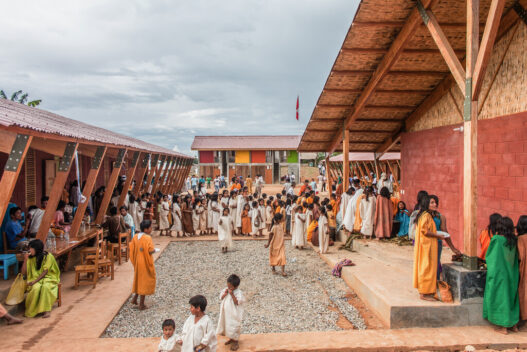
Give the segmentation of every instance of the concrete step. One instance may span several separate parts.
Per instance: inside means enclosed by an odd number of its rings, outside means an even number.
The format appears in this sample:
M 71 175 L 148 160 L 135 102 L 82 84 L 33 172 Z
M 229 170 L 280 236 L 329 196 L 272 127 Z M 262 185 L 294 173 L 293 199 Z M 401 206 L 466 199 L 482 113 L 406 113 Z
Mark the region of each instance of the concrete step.
M 450 304 L 420 300 L 417 290 L 413 288 L 412 280 L 413 260 L 413 249 L 400 247 L 390 243 L 365 243 L 357 241 L 359 246 L 355 245 L 356 252 L 341 250 L 337 251 L 338 245 L 332 248 L 329 253 L 322 256 L 331 267 L 341 260 L 347 258 L 351 260 L 357 265 L 343 268 L 342 277 L 368 307 L 377 314 L 382 321 L 391 328 L 433 327 L 481 325 L 486 324 L 482 317 L 482 303 L 477 301 L 462 303 L 456 302 Z

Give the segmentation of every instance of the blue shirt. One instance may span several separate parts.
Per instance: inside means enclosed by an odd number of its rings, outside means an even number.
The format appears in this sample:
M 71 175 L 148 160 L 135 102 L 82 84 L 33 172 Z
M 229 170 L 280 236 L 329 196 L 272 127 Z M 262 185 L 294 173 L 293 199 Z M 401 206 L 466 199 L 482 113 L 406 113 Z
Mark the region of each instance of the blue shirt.
M 10 220 L 7 224 L 5 230 L 9 248 L 11 249 L 15 249 L 18 243 L 22 241 L 26 240 L 26 238 L 18 239 L 17 241 L 16 236 L 23 232 L 23 228 L 19 221 L 14 220 Z

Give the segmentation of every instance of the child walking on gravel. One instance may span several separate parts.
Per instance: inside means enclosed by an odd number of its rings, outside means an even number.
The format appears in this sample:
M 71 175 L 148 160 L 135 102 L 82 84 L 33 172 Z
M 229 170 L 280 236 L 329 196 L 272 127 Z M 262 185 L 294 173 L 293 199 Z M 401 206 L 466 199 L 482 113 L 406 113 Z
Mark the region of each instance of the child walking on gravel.
M 199 351 L 208 352 L 216 352 L 217 342 L 214 325 L 209 316 L 204 313 L 207 305 L 207 301 L 205 297 L 201 295 L 193 296 L 189 301 L 191 314 L 184 323 L 183 329 L 177 343 L 181 346 L 181 352 L 195 352 Z
M 178 340 L 178 336 L 174 334 L 175 328 L 175 321 L 171 319 L 167 319 L 163 322 L 162 327 L 163 331 L 163 335 L 160 342 L 158 346 L 158 352 L 171 352 L 175 351 L 179 349 L 176 345 L 176 341 Z
M 233 274 L 228 277 L 227 282 L 227 288 L 220 293 L 220 299 L 221 301 L 219 319 L 216 334 L 228 337 L 229 339 L 224 345 L 230 345 L 230 351 L 237 351 L 239 348 L 239 339 L 241 331 L 241 326 L 244 310 L 243 306 L 245 302 L 243 292 L 239 289 L 240 279 L 237 275 Z
M 287 275 L 285 272 L 286 258 L 285 254 L 284 231 L 282 223 L 283 218 L 281 213 L 275 214 L 269 235 L 269 239 L 267 245 L 266 243 L 265 248 L 269 248 L 269 259 L 270 265 L 272 269 L 273 274 L 276 274 L 275 266 L 281 266 L 282 270 L 281 275 L 285 277 Z

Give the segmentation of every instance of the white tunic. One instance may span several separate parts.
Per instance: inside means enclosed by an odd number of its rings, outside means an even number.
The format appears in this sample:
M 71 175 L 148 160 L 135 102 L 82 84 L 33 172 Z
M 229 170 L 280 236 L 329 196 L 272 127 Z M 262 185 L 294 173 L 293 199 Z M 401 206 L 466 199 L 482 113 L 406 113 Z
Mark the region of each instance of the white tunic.
M 266 227 L 266 214 L 265 207 L 263 206 L 259 206 L 260 216 L 261 214 L 262 219 L 259 229 L 265 229 Z
M 169 228 L 170 226 L 168 218 L 168 216 L 170 209 L 169 205 L 167 201 L 163 201 L 161 204 L 160 218 L 159 229 L 161 230 L 165 230 Z
M 220 216 L 220 206 L 217 201 L 212 201 L 211 204 L 211 209 L 216 207 L 217 211 L 212 211 L 212 226 L 209 227 L 212 227 L 214 231 L 218 231 L 218 224 Z
M 236 222 L 235 223 L 236 227 L 241 227 L 242 225 L 242 218 L 241 214 L 243 210 L 245 203 L 245 199 L 243 195 L 238 195 L 237 198 L 236 218 Z
M 319 247 L 320 253 L 327 253 L 329 244 L 329 231 L 327 217 L 322 215 L 319 218 L 318 223 L 319 243 Z
M 180 207 L 178 203 L 173 203 L 172 206 L 172 212 L 173 224 L 171 228 L 172 231 L 181 232 L 182 230 L 181 215 L 181 211 Z
M 269 204 L 266 208 L 266 224 L 271 224 L 271 223 L 273 219 L 273 210 L 271 206 Z
M 253 235 L 257 234 L 262 222 L 263 222 L 261 218 L 260 212 L 258 207 L 255 208 L 254 208 L 250 211 L 251 223 L 251 227 L 252 231 L 251 234 Z M 259 226 L 256 226 L 256 220 L 258 217 L 259 215 L 260 217 L 260 221 Z
M 213 228 L 213 216 L 212 205 L 212 201 L 209 200 L 208 202 L 207 209 L 207 228 Z
M 353 231 L 353 228 L 355 220 L 355 214 L 357 205 L 357 201 L 359 198 L 363 193 L 363 189 L 358 189 L 350 199 L 347 206 L 346 216 L 343 219 L 343 226 L 349 231 Z
M 221 300 L 219 317 L 217 331 L 216 329 L 216 334 L 228 337 L 229 339 L 239 340 L 241 329 L 241 325 L 244 312 L 244 307 L 245 299 L 242 291 L 238 288 L 232 291 L 238 302 L 238 305 L 235 304 L 231 295 L 227 294 L 225 298 Z M 224 289 L 220 294 L 220 300 L 225 292 Z
M 297 212 L 295 215 L 295 225 L 292 234 L 292 240 L 291 245 L 294 246 L 305 246 L 306 244 L 305 230 L 306 226 L 305 222 L 306 220 L 306 214 L 305 214 L 301 212 Z
M 360 214 L 362 221 L 361 233 L 366 236 L 371 236 L 373 232 L 374 217 L 375 213 L 376 203 L 375 199 L 372 195 L 368 200 L 362 199 L 360 203 Z
M 236 206 L 237 202 L 236 199 L 232 198 L 229 198 L 227 202 L 229 209 L 229 214 L 232 220 L 233 224 L 236 224 L 237 214 L 237 210 Z
M 228 216 L 221 216 L 219 219 L 221 220 L 221 224 L 218 224 L 218 238 L 220 245 L 221 248 L 225 248 L 225 247 L 229 249 L 232 248 L 232 236 L 233 226 L 232 219 Z
M 183 343 L 181 347 L 181 352 L 194 352 L 194 347 L 203 344 L 208 347 L 203 351 L 212 352 L 216 352 L 217 342 L 214 325 L 212 321 L 208 315 L 204 315 L 196 324 L 194 315 L 190 315 L 184 323 L 183 330 L 180 338 Z
M 179 336 L 175 334 L 173 334 L 169 339 L 165 340 L 164 336 L 161 337 L 161 340 L 158 346 L 157 351 L 164 352 L 169 352 L 174 351 L 174 347 L 176 346 L 176 343 L 179 338 Z
M 347 213 L 347 209 L 350 198 L 352 198 L 353 197 L 349 195 L 345 192 L 344 192 L 341 197 L 340 208 L 341 208 L 340 210 L 342 213 L 342 218 L 344 219 Z

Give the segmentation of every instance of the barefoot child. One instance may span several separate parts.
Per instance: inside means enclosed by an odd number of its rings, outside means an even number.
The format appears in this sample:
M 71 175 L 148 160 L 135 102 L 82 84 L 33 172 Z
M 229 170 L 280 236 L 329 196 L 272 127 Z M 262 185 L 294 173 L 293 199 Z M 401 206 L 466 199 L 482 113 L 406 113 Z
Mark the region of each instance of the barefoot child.
M 273 274 L 276 274 L 275 266 L 282 266 L 282 276 L 287 276 L 285 272 L 286 259 L 285 254 L 284 232 L 282 224 L 282 214 L 279 213 L 274 216 L 272 224 L 268 242 L 265 246 L 265 248 L 269 248 L 269 259 L 270 265 L 272 269 Z
M 249 203 L 246 203 L 243 208 L 243 210 L 241 214 L 241 219 L 242 223 L 241 234 L 245 236 L 249 236 L 252 232 L 251 219 L 250 207 Z
M 222 253 L 226 253 L 230 249 L 232 248 L 232 235 L 234 224 L 232 219 L 229 214 L 229 208 L 223 208 L 223 213 L 219 220 L 218 225 L 218 240 L 221 247 Z
M 193 296 L 189 301 L 191 314 L 184 323 L 182 333 L 177 343 L 182 346 L 181 348 L 181 352 L 192 352 L 199 351 L 216 352 L 217 342 L 214 325 L 209 316 L 204 313 L 207 305 L 207 301 L 205 297 L 201 295 Z
M 267 204 L 266 209 L 266 220 L 267 230 L 269 233 L 271 229 L 271 225 L 273 217 L 274 212 L 273 211 L 272 205 L 272 201 L 273 200 L 269 199 L 266 204 Z
M 252 204 L 252 208 L 250 212 L 251 214 L 251 235 L 254 237 L 260 234 L 260 226 L 263 221 L 262 216 L 259 209 L 257 201 L 253 201 Z
M 176 343 L 178 336 L 174 334 L 175 328 L 175 321 L 171 319 L 167 319 L 163 322 L 162 327 L 163 331 L 163 335 L 160 342 L 158 346 L 158 352 L 169 352 L 176 351 Z
M 150 234 L 152 231 L 152 222 L 149 220 L 144 220 L 140 225 L 141 232 L 134 237 L 130 244 L 130 260 L 134 267 L 134 279 L 132 292 L 134 296 L 131 303 L 137 305 L 138 295 L 140 298 L 139 309 L 143 310 L 147 308 L 144 303 L 146 295 L 151 295 L 155 293 L 156 279 L 156 274 L 152 255 L 155 251 L 155 249 Z
M 238 343 L 241 331 L 241 326 L 244 310 L 243 306 L 245 302 L 243 292 L 239 289 L 240 279 L 238 276 L 233 274 L 227 280 L 227 288 L 221 292 L 220 297 L 221 302 L 219 319 L 216 334 L 228 337 L 230 339 L 224 344 L 227 345 L 231 344 L 230 351 L 236 351 L 239 347 L 239 343 Z

